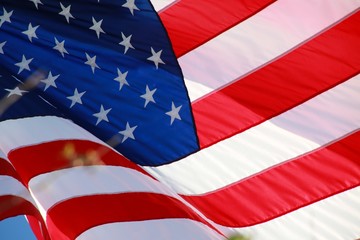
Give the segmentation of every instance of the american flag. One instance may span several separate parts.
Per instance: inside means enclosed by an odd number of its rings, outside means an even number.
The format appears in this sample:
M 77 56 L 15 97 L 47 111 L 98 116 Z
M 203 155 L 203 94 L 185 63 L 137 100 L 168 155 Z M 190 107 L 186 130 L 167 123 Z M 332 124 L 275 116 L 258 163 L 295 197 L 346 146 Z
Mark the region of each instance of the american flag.
M 360 0 L 176 0 L 62 0 L 0 0 L 0 219 L 25 214 L 38 239 L 222 239 L 237 233 L 256 239 L 357 239 L 360 235 Z

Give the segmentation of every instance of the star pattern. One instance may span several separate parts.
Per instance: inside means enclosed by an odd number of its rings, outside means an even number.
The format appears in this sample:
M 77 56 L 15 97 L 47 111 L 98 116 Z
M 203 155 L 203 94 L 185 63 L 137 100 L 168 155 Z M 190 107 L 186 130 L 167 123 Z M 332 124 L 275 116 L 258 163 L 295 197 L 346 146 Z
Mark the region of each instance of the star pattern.
M 86 91 L 79 93 L 77 89 L 78 88 L 75 88 L 74 93 L 74 95 L 66 97 L 71 100 L 71 103 L 70 108 L 72 108 L 76 103 L 81 104 L 82 104 L 82 98 L 81 100 L 82 96 L 86 93 Z
M 171 111 L 165 113 L 171 117 L 170 124 L 171 125 L 172 125 L 175 119 L 181 120 L 181 118 L 179 114 L 179 112 L 182 107 L 182 105 L 181 105 L 177 107 L 175 106 L 173 102 L 172 101 Z
M 134 15 L 134 10 L 139 10 L 139 9 L 135 4 L 135 0 L 126 0 L 126 3 L 123 4 L 122 7 L 128 8 L 132 15 Z
M 8 98 L 13 95 L 21 96 L 25 93 L 29 91 L 22 90 L 18 87 L 13 88 L 15 89 L 4 89 L 9 92 L 8 96 L 7 96 Z
M 0 29 L 2 25 L 6 22 L 11 23 L 11 21 L 10 17 L 12 16 L 13 12 L 14 11 L 7 12 L 5 8 L 3 6 L 3 14 L 4 15 L 0 16 Z
M 105 33 L 101 27 L 101 26 L 103 19 L 99 20 L 101 21 L 96 21 L 94 17 L 92 17 L 92 19 L 93 25 L 88 29 L 94 30 L 96 33 L 98 38 L 100 38 L 100 33 L 104 33 L 105 35 Z
M 1 43 L 0 44 L 0 54 L 4 54 L 3 48 L 6 43 L 6 41 L 5 41 Z
M 151 46 L 151 50 L 152 56 L 148 58 L 147 59 L 147 60 L 152 61 L 153 61 L 156 67 L 157 70 L 158 68 L 159 63 L 164 64 L 165 64 L 161 58 L 162 50 L 161 50 L 157 52 L 156 53 L 152 47 Z
M 32 62 L 33 58 L 29 59 L 25 59 L 27 58 L 23 55 L 22 56 L 22 61 L 14 64 L 19 67 L 18 75 L 19 74 L 24 70 L 26 70 L 30 71 L 29 63 L 30 64 Z
M 65 42 L 65 40 L 64 40 L 61 42 L 58 41 L 56 37 L 53 39 L 55 40 L 55 44 L 57 44 L 52 48 L 54 49 L 58 51 L 59 51 L 62 56 L 63 58 L 64 56 L 64 54 L 69 54 L 65 48 L 64 46 Z
M 32 42 L 32 38 L 38 38 L 36 34 L 36 31 L 39 26 L 40 25 L 38 25 L 34 27 L 33 27 L 31 23 L 29 23 L 28 28 L 27 30 L 22 32 L 23 34 L 27 35 L 30 42 Z
M 122 37 L 122 41 L 119 44 L 125 47 L 124 52 L 125 55 L 126 53 L 127 52 L 129 48 L 135 49 L 131 43 L 131 41 L 130 43 L 132 35 L 129 35 L 127 38 L 123 33 L 122 31 L 121 33 Z
M 124 85 L 128 85 L 129 87 L 129 84 L 126 79 L 128 72 L 129 71 L 127 71 L 123 73 L 117 68 L 117 70 L 118 78 L 117 76 L 114 80 L 119 82 L 120 83 L 119 87 L 119 91 L 121 90 Z
M 134 140 L 135 140 L 134 134 L 133 134 L 135 130 L 138 127 L 136 126 L 130 127 L 129 123 L 127 121 L 125 130 L 121 131 L 118 132 L 123 135 L 122 143 L 126 141 L 129 137 L 130 138 Z
M 152 90 L 149 89 L 148 85 L 146 85 L 146 93 L 140 96 L 141 98 L 145 99 L 144 109 L 145 107 L 146 109 L 146 105 L 147 106 L 149 102 L 151 102 L 155 103 L 155 101 L 153 97 L 153 96 L 157 89 L 156 88 Z
M 43 4 L 41 1 L 42 0 L 28 0 L 32 2 L 33 2 L 37 10 L 38 8 L 38 4 L 44 5 Z
M 91 57 L 86 53 L 85 52 L 87 60 L 85 63 L 86 64 L 90 66 L 92 70 L 93 74 L 95 72 L 95 68 L 101 69 L 100 68 L 96 63 L 96 55 L 95 55 L 92 57 Z
M 55 82 L 56 80 L 60 75 L 53 76 L 51 71 L 50 71 L 46 79 L 40 80 L 41 82 L 45 83 L 45 86 L 44 91 L 45 91 L 51 86 L 57 88 L 57 86 Z
M 96 125 L 97 125 L 102 121 L 110 122 L 109 121 L 107 115 L 112 109 L 113 108 L 110 108 L 106 110 L 104 109 L 103 105 L 101 105 L 100 110 L 98 113 L 93 114 L 97 119 Z
M 81 126 L 104 141 L 115 139 L 114 148 L 126 155 L 125 147 L 140 145 L 154 133 L 167 141 L 172 148 L 176 149 L 177 136 L 181 129 L 193 119 L 188 119 L 189 108 L 184 108 L 188 99 L 185 87 L 178 84 L 181 79 L 173 67 L 178 67 L 174 58 L 164 54 L 171 53 L 171 46 L 161 40 L 167 37 L 162 25 L 148 1 L 122 0 L 111 2 L 97 1 L 87 4 L 81 2 L 60 0 L 55 3 L 41 0 L 25 0 L 24 6 L 13 4 L 0 4 L 0 50 L 1 66 L 5 71 L 0 72 L 6 79 L 3 84 L 2 93 L 5 98 L 13 96 L 14 100 L 22 96 L 23 100 L 34 100 L 36 104 L 26 106 L 22 111 L 26 114 L 49 114 L 59 115 L 76 121 Z M 157 150 L 151 152 L 147 159 L 163 158 Z M 23 101 L 10 108 L 23 107 Z M 11 110 L 7 117 L 18 113 Z M 44 105 L 43 101 L 53 106 Z M 158 146 L 150 146 L 155 150 Z M 120 7 L 121 15 L 117 14 Z M 136 152 L 139 156 L 144 153 Z M 28 90 L 32 94 L 25 94 Z M 173 136 L 168 140 L 166 136 Z M 174 103 L 184 106 L 175 106 Z M 162 67 L 162 71 L 156 70 Z
M 64 7 L 64 6 L 60 1 L 60 6 L 62 10 L 63 11 L 59 12 L 59 15 L 63 15 L 66 19 L 67 23 L 71 22 L 70 21 L 70 18 L 74 19 L 73 15 L 70 13 L 71 9 L 71 5 L 70 5 L 66 7 Z

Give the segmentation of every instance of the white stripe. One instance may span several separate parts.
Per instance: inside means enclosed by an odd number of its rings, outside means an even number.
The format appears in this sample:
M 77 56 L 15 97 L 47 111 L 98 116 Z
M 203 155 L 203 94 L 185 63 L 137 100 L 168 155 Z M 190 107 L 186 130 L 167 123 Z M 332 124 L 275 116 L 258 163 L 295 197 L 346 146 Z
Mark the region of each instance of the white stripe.
M 160 11 L 172 4 L 176 2 L 178 0 L 152 0 L 150 1 L 154 7 L 155 10 L 159 12 Z
M 132 192 L 143 192 L 158 193 L 171 196 L 176 198 L 180 198 L 164 185 L 145 175 L 135 170 L 127 168 L 115 166 L 80 166 L 56 171 L 36 176 L 29 181 L 29 188 L 35 200 L 39 206 L 40 213 L 41 213 L 45 220 L 46 212 L 52 207 L 58 203 L 68 199 L 83 196 L 87 196 L 101 194 L 106 194 Z
M 58 140 L 74 139 L 87 140 L 104 144 L 103 142 L 82 128 L 70 121 L 65 119 L 52 116 L 48 116 L 44 117 L 36 117 L 12 120 L 7 120 L 0 123 L 0 145 L 3 152 L 6 155 L 12 150 L 20 147 L 27 146 Z
M 356 9 L 360 7 L 360 1 L 318 0 L 278 0 L 257 14 L 227 31 L 196 49 L 178 59 L 185 78 L 185 82 L 188 87 L 190 99 L 193 101 L 203 96 L 212 90 L 217 89 L 260 67 L 265 64 L 288 51 L 309 38 L 333 24 Z M 193 81 L 205 86 L 203 89 L 192 88 L 188 81 Z
M 301 240 L 305 239 L 324 240 L 354 240 L 360 238 L 360 187 L 355 188 L 320 201 L 267 222 L 250 227 L 237 229 L 237 231 L 251 237 L 252 240 L 277 240 L 282 239 Z
M 159 220 L 153 220 L 134 222 L 113 223 L 97 226 L 86 231 L 76 238 L 78 240 L 88 240 L 111 239 L 132 239 L 175 240 L 200 240 L 223 239 L 220 235 L 208 227 L 198 222 L 187 219 L 163 219 Z
M 201 213 L 178 195 L 174 191 L 163 184 L 135 170 L 127 168 L 115 166 L 82 166 L 45 173 L 32 178 L 29 182 L 29 189 L 34 198 L 40 212 L 44 219 L 46 219 L 47 211 L 52 207 L 61 202 L 78 197 L 105 194 L 111 194 L 135 192 L 156 193 L 172 197 L 178 200 L 204 218 L 206 218 Z
M 200 194 L 215 190 L 240 180 L 265 169 L 318 148 L 360 128 L 360 74 L 352 79 L 316 97 L 293 109 L 235 136 L 227 139 L 179 161 L 159 167 L 146 167 L 146 170 L 162 182 L 173 188 L 176 192 L 186 194 Z
M 10 163 L 10 162 L 7 157 L 3 152 L 3 151 L 0 150 L 0 158 L 5 160 Z
M 16 196 L 24 199 L 31 203 L 35 206 L 35 203 L 30 195 L 29 191 L 26 188 L 23 184 L 22 184 L 16 179 L 10 176 L 8 176 L 0 175 L 0 196 L 4 196 L 9 195 Z

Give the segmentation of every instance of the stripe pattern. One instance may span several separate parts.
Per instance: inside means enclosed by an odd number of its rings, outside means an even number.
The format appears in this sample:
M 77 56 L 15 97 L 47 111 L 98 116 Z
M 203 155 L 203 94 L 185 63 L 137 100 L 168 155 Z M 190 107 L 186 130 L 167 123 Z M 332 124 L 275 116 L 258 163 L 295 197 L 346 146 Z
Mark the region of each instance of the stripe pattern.
M 0 212 L 0 219 L 20 214 L 35 216 L 36 221 L 30 221 L 33 228 L 38 229 L 37 221 L 44 221 L 51 237 L 58 239 L 141 239 L 145 236 L 151 239 L 220 239 L 238 232 L 256 239 L 355 239 L 360 237 L 360 48 L 360 1 L 314 0 L 283 0 L 229 1 L 225 4 L 219 1 L 151 0 L 166 29 L 183 72 L 190 99 L 201 149 L 195 153 L 172 163 L 156 167 L 139 167 L 81 128 L 69 121 L 58 117 L 36 117 L 0 122 L 0 207 L 19 201 L 20 205 Z M 37 239 L 47 239 L 46 231 L 38 231 Z
M 343 201 L 353 213 L 360 214 L 360 209 L 355 200 L 360 183 L 360 168 L 358 131 L 360 127 L 359 96 L 360 69 L 359 40 L 359 1 L 340 3 L 336 1 L 303 1 L 280 1 L 273 3 L 247 19 L 219 33 L 210 40 L 203 41 L 197 46 L 189 47 L 185 54 L 178 54 L 191 100 L 198 135 L 202 150 L 177 162 L 154 168 L 146 168 L 150 173 L 175 190 L 212 220 L 221 225 L 234 227 L 237 231 L 246 232 L 256 239 L 354 239 L 360 237 L 360 229 L 347 221 L 327 221 L 312 212 L 329 205 L 334 206 L 336 201 Z M 174 11 L 187 1 L 179 1 L 162 9 L 160 13 L 163 22 L 178 17 Z M 336 210 L 326 207 L 326 215 L 334 219 L 345 219 L 349 216 L 355 216 L 347 211 Z M 174 47 L 182 44 L 181 39 L 177 41 L 173 35 L 180 34 L 193 36 L 193 32 L 176 31 L 173 27 L 167 29 Z M 303 224 L 302 234 L 296 229 Z M 316 222 L 318 226 L 311 226 L 311 222 Z M 359 219 L 350 218 L 359 224 Z
M 162 184 L 137 165 L 131 162 L 105 144 L 70 121 L 56 117 L 35 117 L 16 120 L 5 121 L 0 123 L 4 133 L 1 143 L 15 168 L 34 197 L 38 211 L 45 220 L 51 238 L 58 239 L 75 239 L 94 226 L 119 222 L 171 219 L 176 219 L 183 227 L 186 234 L 203 239 L 222 239 L 222 234 L 213 225 L 176 193 Z M 6 141 L 14 134 L 4 129 L 11 129 L 14 123 L 22 125 L 18 130 L 19 134 L 14 141 Z M 152 224 L 146 224 L 141 228 L 144 234 L 151 230 Z M 178 229 L 170 229 L 167 234 L 178 234 Z M 52 130 L 57 128 L 62 129 L 62 134 L 57 134 Z M 30 126 L 41 126 L 43 134 L 38 134 L 39 129 Z M 189 232 L 185 230 L 187 226 L 191 226 Z M 82 219 L 89 219 L 89 221 L 82 221 Z M 44 121 L 47 125 L 41 125 Z M 20 137 L 21 141 L 15 141 Z M 48 156 L 52 156 L 50 161 Z

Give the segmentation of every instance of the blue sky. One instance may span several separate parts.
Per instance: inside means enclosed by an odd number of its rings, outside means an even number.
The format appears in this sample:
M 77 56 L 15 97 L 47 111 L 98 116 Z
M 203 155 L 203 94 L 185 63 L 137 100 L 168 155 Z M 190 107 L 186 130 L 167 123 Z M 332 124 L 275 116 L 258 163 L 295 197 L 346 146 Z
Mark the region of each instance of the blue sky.
M 21 216 L 10 218 L 9 218 L 0 222 L 0 239 L 3 240 L 36 240 L 36 239 L 26 221 L 25 217 Z

